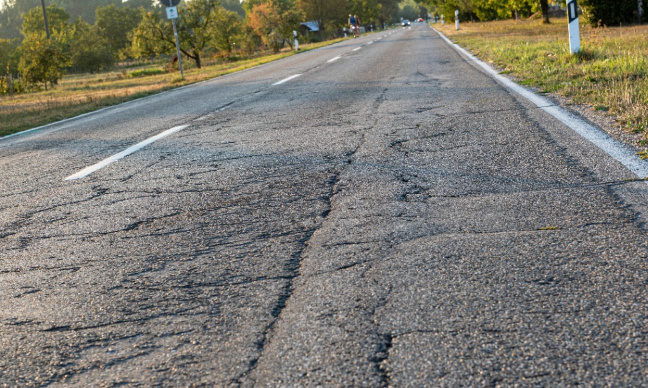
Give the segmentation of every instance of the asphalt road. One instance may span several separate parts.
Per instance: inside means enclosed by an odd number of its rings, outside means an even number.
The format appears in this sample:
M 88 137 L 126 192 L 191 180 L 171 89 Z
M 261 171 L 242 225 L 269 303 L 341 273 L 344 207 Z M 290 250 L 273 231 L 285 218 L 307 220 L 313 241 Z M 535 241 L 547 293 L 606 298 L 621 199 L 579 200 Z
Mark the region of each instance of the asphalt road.
M 457 53 L 425 25 L 360 37 L 236 74 L 130 103 L 0 141 L 0 386 L 384 386 L 648 386 L 648 241 L 645 220 L 648 186 L 612 158 L 533 105 L 505 88 Z M 181 129 L 77 180 L 68 177 L 151 137 L 182 125 Z

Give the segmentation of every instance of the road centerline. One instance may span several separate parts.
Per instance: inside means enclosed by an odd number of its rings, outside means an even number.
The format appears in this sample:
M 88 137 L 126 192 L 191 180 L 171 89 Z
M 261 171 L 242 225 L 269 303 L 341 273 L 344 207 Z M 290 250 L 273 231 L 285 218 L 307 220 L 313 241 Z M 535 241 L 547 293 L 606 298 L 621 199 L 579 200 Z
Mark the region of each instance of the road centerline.
M 81 179 L 129 155 L 156 141 L 187 128 L 190 125 L 183 125 L 174 127 L 159 134 L 134 145 L 121 152 L 103 160 L 91 166 L 85 168 L 76 173 L 65 178 L 66 181 L 71 180 Z
M 300 74 L 296 74 L 289 77 L 277 82 L 271 85 L 274 86 L 280 85 L 289 81 L 302 75 Z

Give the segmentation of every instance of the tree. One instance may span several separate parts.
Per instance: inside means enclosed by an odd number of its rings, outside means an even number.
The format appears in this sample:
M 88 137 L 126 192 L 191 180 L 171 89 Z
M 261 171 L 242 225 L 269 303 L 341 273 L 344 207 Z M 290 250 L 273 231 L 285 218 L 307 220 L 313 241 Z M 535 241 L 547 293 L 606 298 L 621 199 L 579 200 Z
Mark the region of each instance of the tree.
M 379 0 L 380 8 L 378 17 L 378 21 L 381 25 L 394 20 L 399 9 L 399 0 Z
M 363 25 L 367 25 L 372 23 L 378 19 L 381 12 L 382 7 L 379 0 L 349 0 L 349 6 L 352 14 L 357 15 Z
M 103 69 L 108 69 L 112 67 L 114 63 L 114 54 L 108 41 L 103 37 L 97 34 L 96 30 L 80 18 L 79 17 L 71 27 L 70 61 L 73 68 L 77 71 L 94 73 Z
M 230 52 L 238 39 L 239 43 L 243 31 L 242 26 L 241 19 L 238 13 L 221 8 L 214 11 L 215 13 L 216 20 L 212 29 L 212 39 L 209 45 L 221 51 Z
M 305 15 L 305 19 L 309 21 L 318 21 L 321 32 L 330 29 L 337 28 L 346 24 L 347 16 L 347 11 L 346 6 L 347 0 L 297 0 L 296 4 L 298 9 Z
M 303 20 L 303 14 L 294 8 L 294 2 L 291 0 L 266 0 L 253 5 L 249 13 L 246 11 L 249 25 L 255 33 L 261 37 L 266 45 L 270 46 L 276 54 L 287 42 L 292 48 L 292 40 L 293 30 L 297 29 L 301 20 Z
M 18 44 L 17 39 L 12 40 L 6 39 L 0 39 L 0 75 L 12 74 L 16 74 L 18 71 L 18 63 L 19 57 Z
M 195 62 L 197 68 L 201 68 L 201 62 L 202 50 L 210 43 L 217 20 L 217 16 L 221 9 L 219 0 L 193 0 L 179 9 L 179 16 L 176 23 L 180 44 L 180 51 Z M 144 12 L 141 22 L 133 33 L 133 50 L 140 55 L 151 55 L 175 52 L 175 41 L 171 23 L 160 18 L 155 12 Z
M 142 19 L 142 15 L 138 10 L 127 7 L 118 7 L 113 4 L 108 6 L 97 8 L 94 29 L 99 37 L 103 38 L 107 44 L 111 47 L 113 53 L 118 57 L 127 57 L 127 52 L 131 45 L 131 41 L 129 34 L 138 26 Z
M 12 84 L 11 79 L 13 75 L 18 73 L 18 64 L 19 56 L 17 40 L 0 39 L 0 94 L 7 93 L 12 93 L 15 87 L 9 88 Z
M 112 4 L 117 6 L 121 6 L 122 2 L 121 0 L 47 0 L 59 6 L 69 13 L 74 20 L 79 17 L 80 17 L 91 25 L 95 23 L 95 12 L 98 7 L 103 7 Z
M 37 32 L 28 35 L 21 44 L 22 54 L 19 63 L 19 70 L 26 82 L 32 85 L 44 84 L 46 90 L 48 83 L 55 86 L 63 74 L 64 68 L 68 65 L 67 46 L 58 38 L 47 39 L 44 32 Z
M 52 35 L 58 34 L 61 35 L 68 29 L 70 16 L 64 9 L 56 5 L 50 5 L 46 7 L 49 27 L 49 29 Z M 31 34 L 45 31 L 45 27 L 41 8 L 37 7 L 30 10 L 24 17 L 22 28 L 22 34 L 26 37 Z

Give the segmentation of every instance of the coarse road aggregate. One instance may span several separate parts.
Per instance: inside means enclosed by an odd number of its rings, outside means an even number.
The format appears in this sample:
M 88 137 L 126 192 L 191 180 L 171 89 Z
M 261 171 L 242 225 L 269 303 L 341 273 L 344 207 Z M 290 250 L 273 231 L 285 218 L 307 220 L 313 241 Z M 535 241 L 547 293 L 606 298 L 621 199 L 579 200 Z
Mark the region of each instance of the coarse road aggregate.
M 648 240 L 645 219 L 648 206 L 648 185 L 614 159 L 533 104 L 509 90 L 455 50 L 423 23 L 408 28 L 377 32 L 227 76 L 139 100 L 0 141 L 0 387 L 69 386 L 345 386 L 393 387 L 519 386 L 648 386 Z M 64 178 L 162 132 L 180 125 L 188 126 L 78 180 Z

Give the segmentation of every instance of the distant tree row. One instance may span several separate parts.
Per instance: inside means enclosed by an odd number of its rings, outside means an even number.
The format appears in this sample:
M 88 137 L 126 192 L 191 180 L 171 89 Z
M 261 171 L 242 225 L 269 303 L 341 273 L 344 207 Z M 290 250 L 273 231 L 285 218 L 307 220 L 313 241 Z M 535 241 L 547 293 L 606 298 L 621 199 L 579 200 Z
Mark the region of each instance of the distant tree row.
M 39 0 L 1 0 L 4 7 L 0 11 L 0 65 L 0 92 L 8 92 L 12 78 L 12 92 L 27 88 L 53 87 L 65 72 L 95 72 L 112 68 L 118 60 L 158 57 L 162 55 L 174 56 L 176 51 L 172 26 L 158 0 L 47 0 L 47 13 L 50 37 L 46 36 L 42 9 Z M 340 34 L 347 23 L 348 13 L 356 14 L 367 27 L 393 22 L 403 10 L 398 0 L 244 0 L 192 0 L 181 2 L 178 8 L 179 17 L 176 22 L 182 55 L 201 68 L 205 54 L 218 54 L 227 58 L 234 49 L 250 54 L 259 49 L 270 49 L 276 52 L 286 45 L 292 45 L 293 31 L 300 30 L 300 22 L 315 21 L 320 28 L 311 39 L 325 39 Z M 422 9 L 412 0 L 406 0 L 411 8 Z
M 460 18 L 467 20 L 489 20 L 522 17 L 527 17 L 538 12 L 542 12 L 544 22 L 549 22 L 549 5 L 565 6 L 566 0 L 419 0 L 418 2 L 426 5 L 439 15 L 443 15 L 446 20 L 454 20 L 454 10 L 460 10 Z M 616 25 L 641 21 L 648 22 L 646 13 L 642 9 L 648 1 L 642 0 L 579 0 L 578 3 L 587 21 L 593 26 Z

